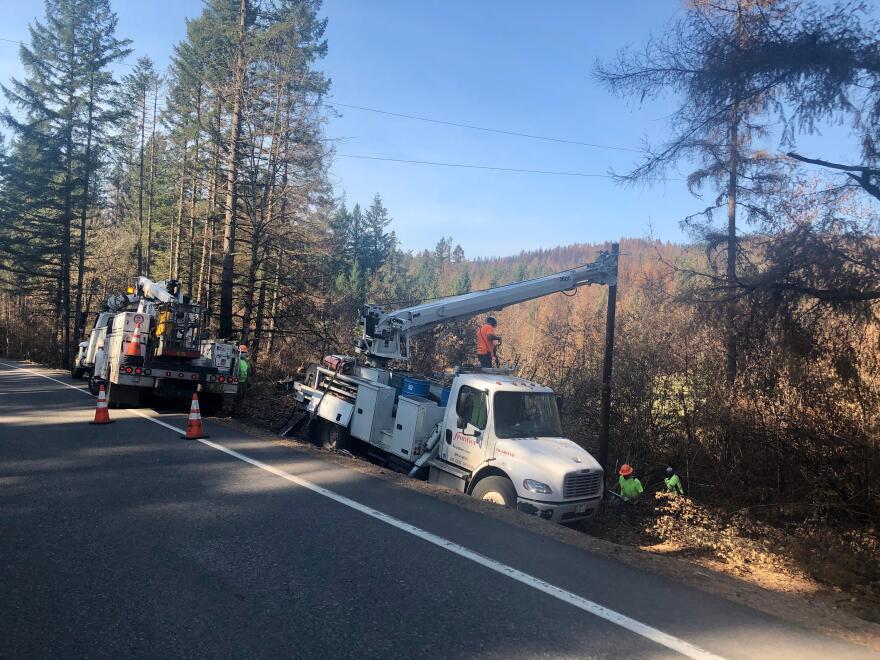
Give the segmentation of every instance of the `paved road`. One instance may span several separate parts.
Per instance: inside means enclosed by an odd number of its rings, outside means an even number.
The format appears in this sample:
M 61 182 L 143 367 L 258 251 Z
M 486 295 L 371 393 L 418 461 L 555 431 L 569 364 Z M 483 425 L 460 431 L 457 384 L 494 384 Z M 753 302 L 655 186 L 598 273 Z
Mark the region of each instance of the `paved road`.
M 153 657 L 541 657 L 664 658 L 668 657 L 787 658 L 876 657 L 859 648 L 833 641 L 740 606 L 432 498 L 208 421 L 209 443 L 181 440 L 173 429 L 184 426 L 184 416 L 132 410 L 111 411 L 115 424 L 90 427 L 95 400 L 58 371 L 0 362 L 0 658 Z

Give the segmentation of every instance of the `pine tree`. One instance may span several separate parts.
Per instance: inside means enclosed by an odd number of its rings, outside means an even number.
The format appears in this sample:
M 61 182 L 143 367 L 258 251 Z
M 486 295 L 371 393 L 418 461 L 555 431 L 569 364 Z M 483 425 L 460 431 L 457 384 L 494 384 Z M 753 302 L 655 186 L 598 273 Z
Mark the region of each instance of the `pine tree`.
M 365 245 L 364 268 L 372 272 L 376 272 L 381 268 L 388 256 L 390 247 L 389 236 L 387 229 L 391 222 L 387 209 L 383 205 L 381 198 L 378 193 L 374 197 L 373 202 L 364 215 L 364 241 Z
M 137 178 L 136 183 L 137 244 L 136 251 L 136 271 L 140 274 L 146 272 L 146 254 L 150 249 L 144 247 L 145 221 L 144 197 L 150 195 L 146 190 L 149 165 L 145 160 L 148 156 L 147 149 L 149 106 L 149 98 L 152 90 L 158 87 L 159 78 L 152 61 L 149 57 L 140 57 L 131 73 L 123 77 L 123 101 L 128 114 L 125 130 L 133 138 L 131 146 L 133 153 L 129 154 L 130 163 L 135 165 Z
M 19 109 L 18 115 L 6 110 L 1 118 L 14 134 L 13 167 L 20 200 L 7 219 L 13 244 L 31 241 L 32 247 L 16 258 L 18 271 L 54 283 L 52 296 L 59 323 L 62 361 L 69 364 L 71 339 L 71 274 L 73 259 L 72 232 L 78 209 L 88 208 L 88 191 L 94 188 L 96 139 L 101 133 L 101 121 L 109 121 L 109 116 L 102 116 L 102 102 L 112 81 L 104 70 L 111 62 L 127 55 L 126 43 L 114 38 L 116 18 L 110 9 L 108 0 L 47 0 L 44 23 L 36 21 L 30 28 L 31 45 L 21 45 L 20 56 L 26 75 L 23 81 L 15 79 L 3 89 L 8 101 Z M 80 265 L 84 261 L 85 243 L 84 220 L 80 211 Z M 37 288 L 47 283 L 31 280 Z
M 719 0 L 711 2 L 694 2 L 685 16 L 659 39 L 652 39 L 644 50 L 636 54 L 624 50 L 613 64 L 596 64 L 596 77 L 615 93 L 644 100 L 658 97 L 672 90 L 682 91 L 679 108 L 669 117 L 674 136 L 660 148 L 648 150 L 642 164 L 621 179 L 630 182 L 655 180 L 667 167 L 685 157 L 696 157 L 702 165 L 689 176 L 688 185 L 695 195 L 705 183 L 712 183 L 718 192 L 711 206 L 684 221 L 713 252 L 720 245 L 724 246 L 724 270 L 729 299 L 724 306 L 726 353 L 726 376 L 728 385 L 733 385 L 737 372 L 738 301 L 735 292 L 740 251 L 738 213 L 743 210 L 748 218 L 761 214 L 761 206 L 755 201 L 769 193 L 780 179 L 776 161 L 765 153 L 751 148 L 752 140 L 765 134 L 765 128 L 754 120 L 774 100 L 771 94 L 745 97 L 737 83 L 719 86 L 715 70 L 738 67 L 737 60 L 748 60 L 753 34 L 779 22 L 792 9 L 788 4 L 772 0 Z M 725 230 L 721 233 L 712 226 L 713 214 L 722 210 L 726 216 Z

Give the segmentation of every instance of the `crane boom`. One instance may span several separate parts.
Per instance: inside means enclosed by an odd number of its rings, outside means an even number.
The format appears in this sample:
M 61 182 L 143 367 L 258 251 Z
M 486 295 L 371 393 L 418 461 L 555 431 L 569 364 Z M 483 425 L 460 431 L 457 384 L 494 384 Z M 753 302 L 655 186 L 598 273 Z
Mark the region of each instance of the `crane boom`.
M 363 338 L 360 343 L 359 350 L 375 358 L 384 359 L 409 359 L 409 339 L 439 324 L 470 318 L 481 313 L 500 309 L 519 303 L 590 284 L 614 285 L 617 278 L 617 256 L 603 252 L 593 263 L 546 276 L 432 301 L 386 313 L 382 306 L 370 305 L 365 306 L 363 321 Z

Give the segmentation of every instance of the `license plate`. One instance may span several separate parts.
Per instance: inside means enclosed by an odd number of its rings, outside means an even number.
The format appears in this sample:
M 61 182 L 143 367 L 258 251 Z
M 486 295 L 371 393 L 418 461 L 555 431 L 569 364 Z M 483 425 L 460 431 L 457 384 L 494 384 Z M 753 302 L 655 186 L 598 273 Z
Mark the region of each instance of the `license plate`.
M 576 505 L 574 512 L 579 514 L 581 513 L 585 513 L 587 509 L 587 505 L 586 504 L 582 504 L 580 505 Z

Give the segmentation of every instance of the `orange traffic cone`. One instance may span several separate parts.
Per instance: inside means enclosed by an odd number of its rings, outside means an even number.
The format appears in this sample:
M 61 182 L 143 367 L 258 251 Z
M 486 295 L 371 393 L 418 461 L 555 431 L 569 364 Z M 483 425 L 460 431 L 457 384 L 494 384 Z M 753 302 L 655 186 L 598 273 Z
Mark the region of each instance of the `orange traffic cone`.
M 115 420 L 111 420 L 109 416 L 107 397 L 105 390 L 104 385 L 100 385 L 99 394 L 97 400 L 97 405 L 94 420 L 88 423 L 96 425 L 112 423 Z
M 209 437 L 203 430 L 197 393 L 194 392 L 192 397 L 191 408 L 187 423 L 186 434 L 181 436 L 181 438 L 195 440 Z
M 140 329 L 140 323 L 136 323 L 130 341 L 127 346 L 125 352 L 125 356 L 130 357 L 141 357 L 140 342 L 140 338 L 141 334 Z

